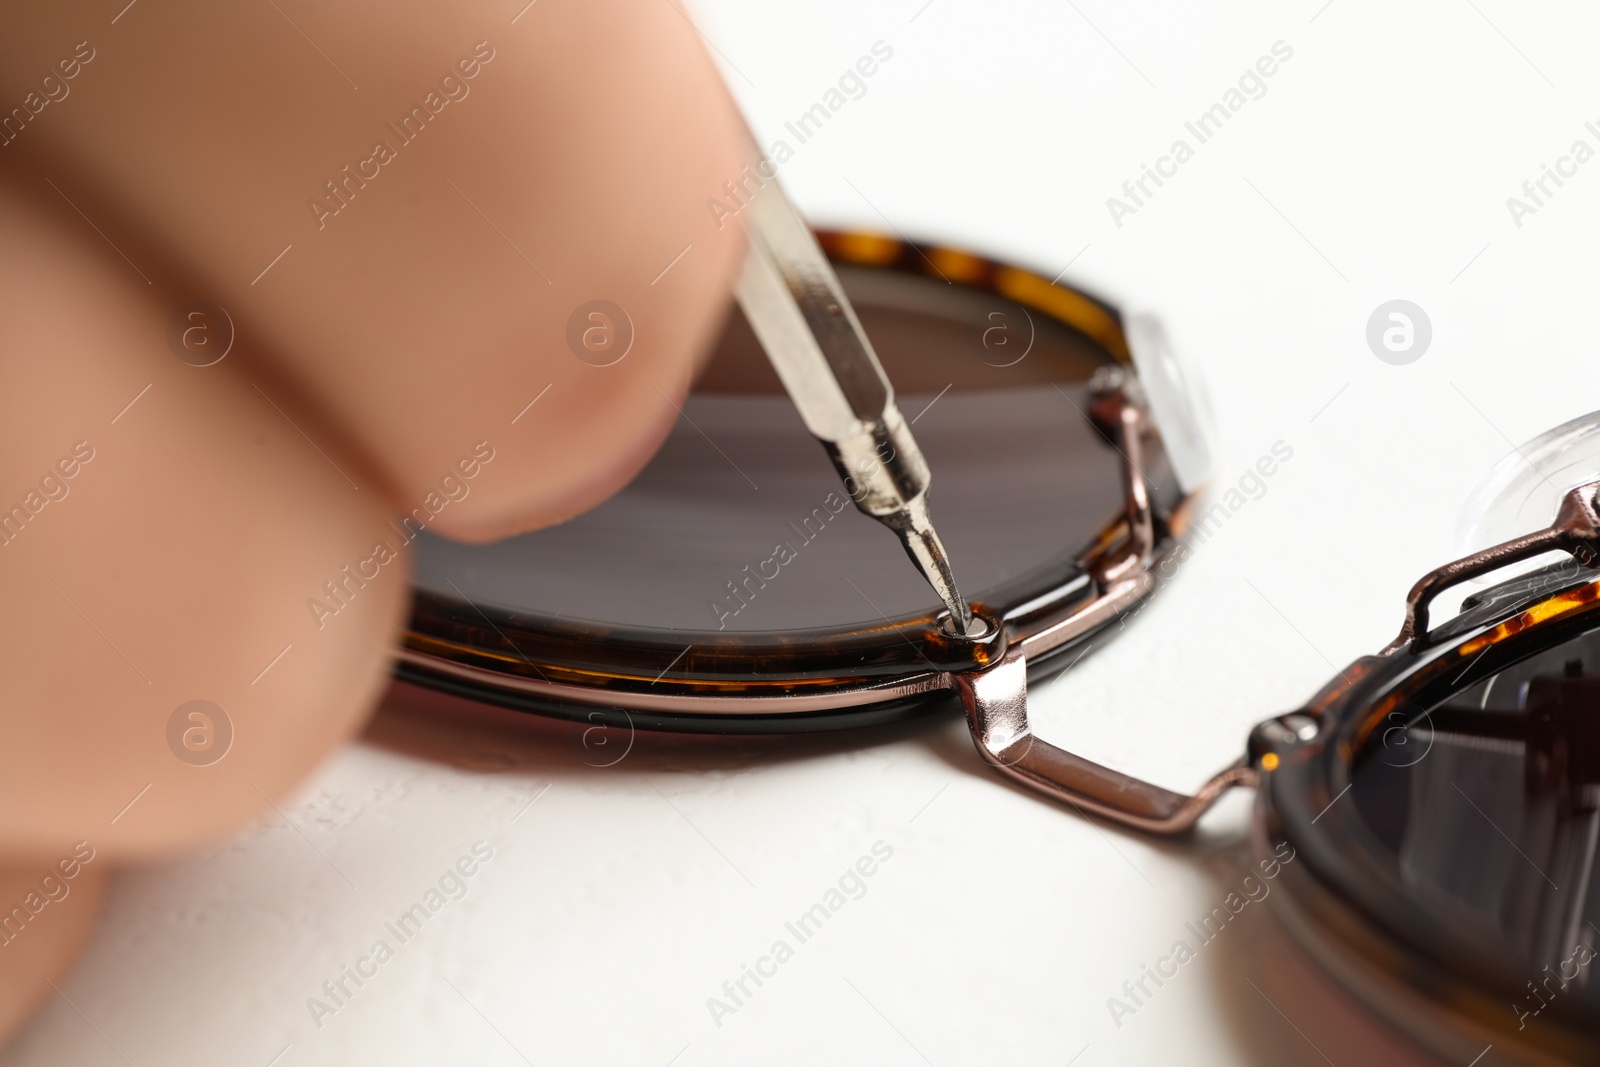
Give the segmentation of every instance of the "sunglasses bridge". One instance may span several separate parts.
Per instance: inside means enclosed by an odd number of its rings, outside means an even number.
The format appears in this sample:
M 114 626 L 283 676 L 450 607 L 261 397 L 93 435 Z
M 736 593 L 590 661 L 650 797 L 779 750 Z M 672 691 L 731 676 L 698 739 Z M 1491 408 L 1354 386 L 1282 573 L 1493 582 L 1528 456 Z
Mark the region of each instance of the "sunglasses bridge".
M 1117 555 L 1097 561 L 1092 570 L 1101 594 L 1075 614 L 1013 646 L 1000 660 L 985 669 L 958 674 L 951 679 L 962 701 L 974 742 L 984 760 L 1007 776 L 1051 798 L 1142 831 L 1171 836 L 1189 831 L 1222 794 L 1235 786 L 1257 786 L 1261 771 L 1276 767 L 1281 749 L 1316 738 L 1319 710 L 1365 672 L 1346 670 L 1305 708 L 1261 723 L 1252 731 L 1247 754 L 1212 777 L 1193 795 L 1178 793 L 1074 755 L 1036 736 L 1027 711 L 1027 661 L 1127 613 L 1152 591 L 1152 538 L 1149 525 L 1148 484 L 1140 470 L 1142 411 L 1118 388 L 1096 400 L 1096 424 L 1114 421 L 1127 475 L 1129 533 Z M 1397 638 L 1379 653 L 1384 657 L 1427 644 L 1429 607 L 1445 589 L 1471 578 L 1553 550 L 1566 551 L 1585 566 L 1600 562 L 1600 514 L 1596 505 L 1600 481 L 1577 486 L 1565 494 L 1553 523 L 1546 529 L 1499 544 L 1434 570 L 1417 582 L 1408 595 L 1405 622 Z

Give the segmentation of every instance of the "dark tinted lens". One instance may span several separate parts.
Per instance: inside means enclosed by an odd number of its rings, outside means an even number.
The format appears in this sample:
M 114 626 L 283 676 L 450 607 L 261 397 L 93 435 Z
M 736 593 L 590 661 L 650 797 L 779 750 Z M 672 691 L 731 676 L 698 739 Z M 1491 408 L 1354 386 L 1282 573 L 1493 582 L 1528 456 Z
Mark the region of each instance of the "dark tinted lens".
M 714 359 L 660 454 L 622 494 L 567 524 L 486 546 L 466 546 L 424 536 L 419 541 L 417 584 L 425 590 L 524 611 L 626 626 L 700 630 L 775 631 L 865 623 L 931 610 L 936 604 L 890 532 L 854 508 L 821 447 L 806 431 L 742 318 L 735 312 Z M 1119 460 L 1083 416 L 1087 380 L 1106 359 L 1076 334 L 1001 298 L 905 274 L 844 268 L 840 273 L 933 471 L 930 503 L 965 592 L 974 598 L 1062 553 L 1082 549 L 1121 507 Z
M 1600 633 L 1598 629 L 1520 661 L 1424 712 L 1396 712 L 1378 726 L 1355 768 L 1351 795 L 1366 824 L 1381 839 L 1401 881 L 1471 942 L 1526 962 L 1527 979 L 1544 984 L 1547 966 L 1562 979 L 1521 1007 L 1532 1012 L 1552 996 L 1584 999 L 1600 993 L 1589 962 L 1600 939 L 1599 885 L 1592 875 L 1600 833 Z

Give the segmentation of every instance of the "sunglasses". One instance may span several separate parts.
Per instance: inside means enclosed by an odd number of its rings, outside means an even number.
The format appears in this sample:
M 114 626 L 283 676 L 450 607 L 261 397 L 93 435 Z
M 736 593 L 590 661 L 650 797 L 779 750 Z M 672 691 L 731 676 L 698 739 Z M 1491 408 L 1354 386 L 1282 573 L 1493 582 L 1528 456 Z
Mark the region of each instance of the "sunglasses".
M 1359 1000 L 1424 1046 L 1465 1063 L 1492 1049 L 1511 1063 L 1600 1062 L 1600 984 L 1592 980 L 1600 891 L 1590 877 L 1600 839 L 1600 526 L 1594 481 L 1567 491 L 1554 522 L 1437 569 L 1412 588 L 1402 632 L 1388 647 L 1347 667 L 1304 707 L 1256 726 L 1240 759 L 1186 796 L 1074 756 L 1032 734 L 1026 687 L 1069 666 L 1161 587 L 1205 523 L 1198 496 L 1210 472 L 1203 400 L 1183 375 L 1157 322 L 1030 271 L 961 251 L 862 233 L 820 232 L 818 237 L 893 383 L 932 471 L 941 531 L 980 625 L 959 636 L 890 538 L 856 511 L 787 399 L 748 323 L 735 311 L 662 451 L 630 485 L 600 508 L 559 526 L 475 547 L 418 535 L 414 607 L 395 669 L 403 680 L 470 699 L 611 729 L 744 734 L 825 731 L 945 714 L 959 701 L 980 755 L 999 772 L 1080 811 L 1154 834 L 1183 834 L 1229 788 L 1256 786 L 1255 848 L 1264 865 L 1286 854 L 1273 907 L 1295 939 Z M 1574 557 L 1474 592 L 1450 621 L 1430 627 L 1430 607 L 1445 590 L 1556 549 Z
M 1030 272 L 953 250 L 849 233 L 818 235 L 891 381 L 933 473 L 940 528 L 982 625 L 957 636 L 892 539 L 854 513 L 851 490 L 822 459 L 744 317 L 736 312 L 657 459 L 614 499 L 569 523 L 484 546 L 457 545 L 422 534 L 418 539 L 416 598 L 398 669 L 407 680 L 523 710 L 679 732 L 796 732 L 875 724 L 926 714 L 947 705 L 953 679 L 981 671 L 1021 648 L 1036 674 L 1067 664 L 1072 651 L 1149 596 L 1157 583 L 1149 565 L 1176 542 L 1208 463 L 1199 417 L 1154 321 L 1124 319 L 1103 301 Z

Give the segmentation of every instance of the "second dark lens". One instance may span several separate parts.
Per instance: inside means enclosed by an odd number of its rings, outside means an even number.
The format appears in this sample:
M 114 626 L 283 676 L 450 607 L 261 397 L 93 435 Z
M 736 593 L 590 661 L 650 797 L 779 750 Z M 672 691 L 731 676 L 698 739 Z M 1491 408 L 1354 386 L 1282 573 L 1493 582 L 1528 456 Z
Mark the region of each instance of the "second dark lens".
M 521 611 L 644 628 L 775 632 L 865 624 L 934 609 L 936 599 L 911 566 L 892 533 L 854 508 L 819 443 L 809 436 L 742 318 L 736 312 L 708 369 L 661 452 L 628 488 L 594 511 L 556 527 L 485 546 L 464 546 L 424 535 L 418 543 L 417 585 L 424 590 Z M 878 271 L 844 270 L 841 274 L 933 473 L 929 501 L 964 592 L 974 598 L 1062 553 L 1083 549 L 1122 505 L 1119 460 L 1085 418 L 1087 381 L 1104 359 L 1071 331 L 1005 300 L 927 279 Z
M 1399 880 L 1471 941 L 1525 962 L 1529 980 L 1544 980 L 1546 965 L 1567 980 L 1560 995 L 1600 999 L 1600 979 L 1590 962 L 1600 943 L 1600 880 L 1593 877 L 1600 835 L 1600 633 L 1597 629 L 1506 668 L 1424 712 L 1396 712 L 1378 726 L 1355 768 L 1351 795 L 1366 824 L 1383 843 Z

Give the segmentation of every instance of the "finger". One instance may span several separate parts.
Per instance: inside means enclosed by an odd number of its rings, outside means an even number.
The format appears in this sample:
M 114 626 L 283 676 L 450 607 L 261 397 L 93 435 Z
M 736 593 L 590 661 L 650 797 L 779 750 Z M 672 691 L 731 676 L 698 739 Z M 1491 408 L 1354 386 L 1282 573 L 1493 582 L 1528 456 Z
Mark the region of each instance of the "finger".
M 87 41 L 67 98 L 49 104 L 3 151 L 71 196 L 145 275 L 170 282 L 175 293 L 225 306 L 260 358 L 275 361 L 303 399 L 308 417 L 338 428 L 400 507 L 433 530 L 480 539 L 564 518 L 605 498 L 643 465 L 675 419 L 696 360 L 721 318 L 741 252 L 736 227 L 719 223 L 707 202 L 742 175 L 739 123 L 694 30 L 673 3 L 491 4 L 414 5 L 398 20 L 387 2 L 216 7 L 195 1 L 133 8 L 111 28 L 72 10 L 43 12 L 0 48 L 9 69 L 43 70 Z M 459 464 L 483 441 L 496 457 L 462 491 Z
M 0 856 L 51 858 L 67 843 L 86 840 L 109 859 L 173 850 L 219 833 L 262 810 L 358 724 L 388 675 L 390 641 L 407 602 L 406 559 L 369 471 L 284 413 L 275 380 L 247 375 L 249 339 L 215 366 L 192 367 L 167 346 L 170 294 L 139 279 L 116 252 L 64 203 L 49 211 L 0 186 L 0 464 L 0 674 L 6 681 L 0 766 Z
M 104 869 L 93 869 L 79 861 L 82 855 L 94 856 L 92 850 L 75 854 L 70 848 L 53 862 L 0 868 L 0 1035 L 8 1034 L 60 986 L 69 967 L 87 941 L 103 899 L 106 880 Z

